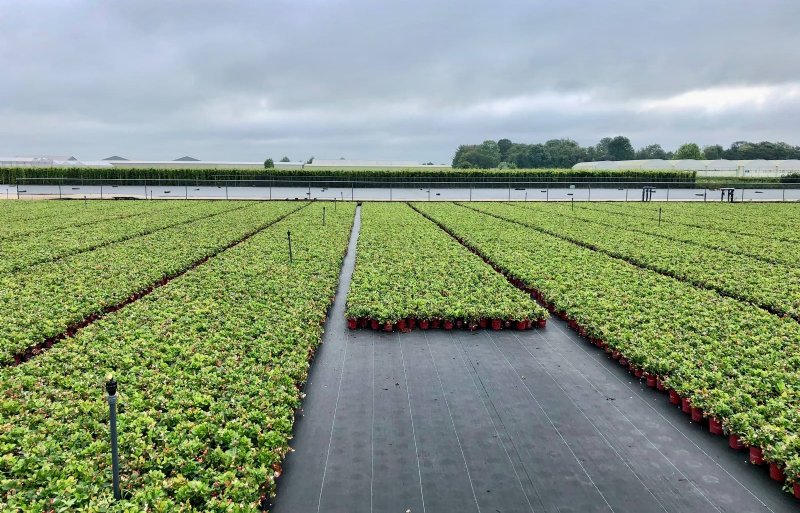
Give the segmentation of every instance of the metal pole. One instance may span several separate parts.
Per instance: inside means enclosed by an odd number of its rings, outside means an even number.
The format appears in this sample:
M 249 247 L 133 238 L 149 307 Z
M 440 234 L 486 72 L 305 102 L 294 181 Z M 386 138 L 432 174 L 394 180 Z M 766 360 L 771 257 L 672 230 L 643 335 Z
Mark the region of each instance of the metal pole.
M 62 199 L 62 186 L 59 182 L 59 199 Z
M 390 201 L 394 200 L 393 199 L 393 187 L 391 183 L 390 184 Z
M 660 227 L 661 224 L 662 210 L 663 209 L 659 208 L 658 215 L 658 226 Z
M 785 192 L 786 188 L 784 185 L 782 188 L 782 201 L 785 202 Z
M 430 189 L 427 190 L 428 196 L 428 201 L 430 201 L 430 191 L 431 193 Z
M 291 236 L 291 232 L 287 231 L 288 246 L 289 254 L 289 260 L 290 264 L 292 263 L 293 259 L 292 253 Z
M 524 201 L 527 201 L 527 191 L 526 189 L 525 194 Z
M 469 195 L 469 201 L 472 201 L 472 192 L 473 186 L 470 182 Z
M 704 188 L 704 202 L 706 202 L 707 198 L 707 190 L 708 189 Z
M 84 195 L 84 205 L 85 207 L 88 206 L 87 199 L 86 195 Z
M 310 183 L 309 181 L 308 187 L 308 191 L 309 201 L 311 198 L 311 188 Z
M 549 201 L 549 182 L 546 187 L 546 201 Z
M 117 383 L 112 376 L 106 383 L 105 387 L 108 394 L 107 400 L 109 405 L 110 417 L 110 431 L 112 459 L 112 483 L 114 498 L 119 501 L 121 497 L 119 474 L 119 465 L 118 444 L 116 411 L 117 395 Z
M 669 186 L 667 186 L 666 199 L 667 203 L 669 200 L 670 190 Z
M 103 198 L 103 187 L 101 183 L 100 185 L 100 197 L 102 201 Z
M 185 188 L 185 199 L 188 200 L 188 185 L 186 185 Z
M 145 191 L 145 198 L 147 201 L 148 197 L 147 185 L 145 182 L 145 187 L 144 185 Z
M 354 182 L 351 182 L 351 201 L 354 201 Z
M 588 201 L 591 201 L 591 184 L 588 184 Z
M 511 189 L 510 185 L 511 185 L 509 181 L 508 192 L 508 199 L 510 202 L 511 198 Z
M 326 208 L 327 207 L 323 206 L 323 213 L 322 222 L 323 226 L 325 226 L 326 222 Z
M 574 213 L 574 197 L 571 198 L 571 204 L 572 210 Z
M 226 200 L 230 199 L 229 198 L 228 191 L 228 186 L 226 182 L 225 190 L 226 196 Z
M 626 187 L 625 194 L 625 202 L 629 201 L 628 200 L 628 193 L 629 189 L 630 188 Z

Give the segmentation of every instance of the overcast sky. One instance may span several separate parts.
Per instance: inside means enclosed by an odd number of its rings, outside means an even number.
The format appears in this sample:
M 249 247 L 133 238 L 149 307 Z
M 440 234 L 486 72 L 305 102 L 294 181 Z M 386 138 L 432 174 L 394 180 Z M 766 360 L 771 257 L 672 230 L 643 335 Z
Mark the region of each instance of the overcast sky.
M 627 135 L 637 147 L 657 142 L 669 150 L 684 142 L 729 144 L 736 140 L 781 140 L 800 146 L 800 0 L 648 0 L 452 1 L 249 1 L 65 1 L 0 0 L 0 156 L 73 154 L 87 161 L 115 154 L 137 159 L 172 159 L 186 154 L 209 160 L 260 160 L 270 157 L 404 159 L 449 163 L 458 144 L 506 137 L 518 142 L 539 142 L 568 136 L 587 146 L 606 136 Z

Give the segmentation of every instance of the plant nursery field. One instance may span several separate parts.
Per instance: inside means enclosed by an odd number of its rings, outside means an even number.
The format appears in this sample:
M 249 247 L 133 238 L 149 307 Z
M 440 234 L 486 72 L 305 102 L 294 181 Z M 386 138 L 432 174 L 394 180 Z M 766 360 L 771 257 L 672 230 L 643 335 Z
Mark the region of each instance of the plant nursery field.
M 547 376 L 518 367 L 570 328 L 587 343 L 580 351 L 620 365 L 612 370 L 660 402 L 684 411 L 695 427 L 722 436 L 731 449 L 769 473 L 788 493 L 773 499 L 755 498 L 768 512 L 800 492 L 800 206 L 789 204 L 454 202 L 371 203 L 288 201 L 1 201 L 0 212 L 0 511 L 373 511 L 397 506 L 399 511 L 495 511 L 503 500 L 507 511 L 573 511 L 558 504 L 556 469 L 530 463 L 555 455 L 562 443 L 580 475 L 566 487 L 594 511 L 671 511 L 700 511 L 657 483 L 688 481 L 698 501 L 720 511 L 741 511 L 717 501 L 712 481 L 684 474 L 678 457 L 668 472 L 624 455 L 634 442 L 608 428 L 604 434 L 567 428 L 557 417 L 561 401 L 553 393 L 576 399 L 600 382 L 594 366 L 582 370 L 583 385 L 570 384 L 579 360 L 548 367 Z M 119 381 L 120 502 L 112 496 L 108 409 L 102 385 L 110 374 Z M 556 429 L 546 447 L 524 449 L 535 424 L 529 395 L 513 395 L 534 383 L 546 389 L 551 378 L 559 387 L 534 407 L 546 416 L 537 433 Z M 635 479 L 615 481 L 586 440 L 598 435 Z M 451 457 L 464 461 L 464 494 L 448 466 Z M 603 422 L 583 407 L 580 428 L 594 428 Z M 491 355 L 502 355 L 510 370 L 492 374 Z M 714 460 L 722 475 L 748 475 Z M 659 447 L 657 457 L 671 458 L 669 449 Z M 375 399 L 384 392 L 399 401 Z M 406 484 L 420 497 L 405 494 Z

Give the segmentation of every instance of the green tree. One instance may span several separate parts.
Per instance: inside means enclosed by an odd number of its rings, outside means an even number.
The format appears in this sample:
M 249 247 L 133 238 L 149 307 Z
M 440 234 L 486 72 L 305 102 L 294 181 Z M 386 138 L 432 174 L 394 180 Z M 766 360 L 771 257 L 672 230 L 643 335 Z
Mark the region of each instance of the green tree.
M 635 157 L 637 159 L 667 159 L 667 152 L 658 144 L 652 144 L 642 148 L 636 152 Z
M 721 159 L 724 151 L 723 147 L 720 145 L 711 145 L 703 147 L 703 152 L 705 159 L 710 160 L 716 160 Z
M 288 156 L 284 156 L 280 161 L 281 162 L 290 162 L 290 160 Z
M 675 153 L 673 157 L 674 160 L 685 159 L 689 159 L 704 160 L 705 157 L 702 151 L 696 143 L 687 143 L 682 145 L 681 145 Z
M 611 160 L 616 161 L 633 159 L 635 154 L 633 147 L 629 139 L 623 136 L 616 136 L 608 142 L 608 153 Z
M 274 168 L 274 164 L 273 159 L 269 158 L 267 158 L 264 163 L 264 168 L 267 169 Z
M 514 145 L 511 140 L 507 139 L 500 139 L 497 143 L 500 153 L 501 161 L 506 162 L 508 161 L 509 151 Z

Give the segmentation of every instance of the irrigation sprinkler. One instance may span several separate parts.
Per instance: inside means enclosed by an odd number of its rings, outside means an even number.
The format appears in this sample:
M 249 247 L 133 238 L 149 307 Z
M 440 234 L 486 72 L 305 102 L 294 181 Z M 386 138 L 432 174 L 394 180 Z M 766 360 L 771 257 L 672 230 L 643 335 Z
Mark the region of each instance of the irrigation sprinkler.
M 289 257 L 289 264 L 293 263 L 292 247 L 291 240 L 291 233 L 288 229 L 287 232 L 288 245 Z
M 117 401 L 117 383 L 111 375 L 105 385 L 108 396 L 107 399 L 109 405 L 110 419 L 110 432 L 112 460 L 112 482 L 113 492 L 115 500 L 121 500 L 119 472 L 119 465 L 118 444 L 116 407 Z

